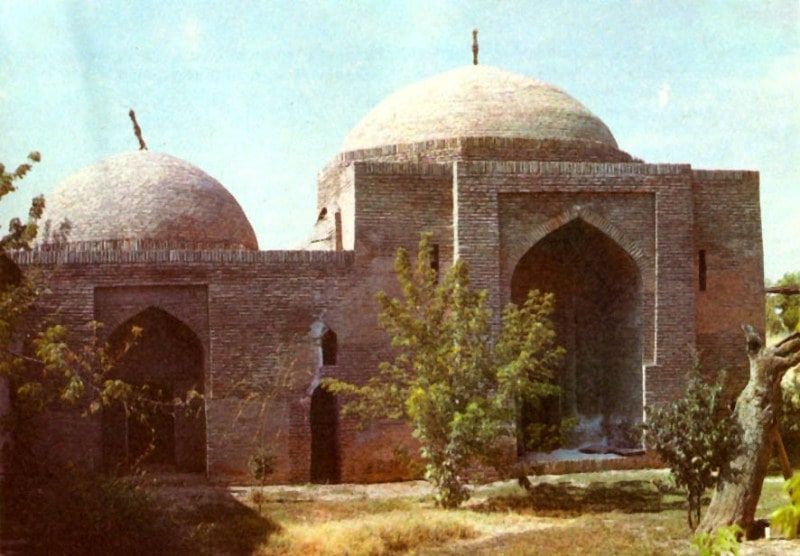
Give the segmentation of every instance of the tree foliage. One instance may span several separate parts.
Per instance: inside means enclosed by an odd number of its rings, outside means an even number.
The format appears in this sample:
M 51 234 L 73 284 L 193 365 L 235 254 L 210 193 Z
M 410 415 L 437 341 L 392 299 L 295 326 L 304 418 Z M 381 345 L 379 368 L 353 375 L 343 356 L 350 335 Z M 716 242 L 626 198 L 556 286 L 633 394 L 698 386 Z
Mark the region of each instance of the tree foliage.
M 392 297 L 384 292 L 378 294 L 379 324 L 389 335 L 396 354 L 393 360 L 381 364 L 377 375 L 361 386 L 328 379 L 323 385 L 333 392 L 351 396 L 343 411 L 366 418 L 408 419 L 421 446 L 421 454 L 426 463 L 426 478 L 437 488 L 437 503 L 446 508 L 455 508 L 469 498 L 467 470 L 475 460 L 490 463 L 515 435 L 518 408 L 523 400 L 533 403 L 559 392 L 552 381 L 553 373 L 563 357 L 563 349 L 556 346 L 554 330 L 550 319 L 554 306 L 554 296 L 532 292 L 522 306 L 509 305 L 502 315 L 502 331 L 497 338 L 492 336 L 491 311 L 486 306 L 488 292 L 471 290 L 467 264 L 458 260 L 439 281 L 437 270 L 431 267 L 432 249 L 428 234 L 423 234 L 415 263 L 405 249 L 398 249 L 395 261 L 395 270 L 402 292 L 400 297 Z
M 724 404 L 722 396 L 724 381 L 723 372 L 713 384 L 706 383 L 696 367 L 692 373 L 684 395 L 667 406 L 648 408 L 646 429 L 648 442 L 659 454 L 663 461 L 669 465 L 672 476 L 677 486 L 686 489 L 688 506 L 687 517 L 690 528 L 695 529 L 700 520 L 701 500 L 707 488 L 715 487 L 719 472 L 728 465 L 739 443 L 739 433 L 730 411 Z
M 33 198 L 27 220 L 23 223 L 21 219 L 15 217 L 10 220 L 7 233 L 0 240 L 0 251 L 4 254 L 11 249 L 30 249 L 30 244 L 36 237 L 38 229 L 38 222 L 44 211 L 44 199 L 41 195 Z M 7 171 L 6 166 L 0 162 L 0 199 L 17 190 L 16 182 L 24 178 L 32 169 L 32 164 L 40 162 L 41 156 L 39 152 L 33 151 L 28 156 L 28 162 L 21 164 L 12 172 Z
M 800 295 L 771 294 L 766 296 L 766 312 L 767 332 L 772 335 L 783 335 L 800 331 Z M 786 273 L 774 286 L 800 286 L 800 272 Z
M 789 370 L 781 381 L 782 405 L 782 431 L 783 435 L 795 439 L 800 437 L 800 369 L 794 368 Z

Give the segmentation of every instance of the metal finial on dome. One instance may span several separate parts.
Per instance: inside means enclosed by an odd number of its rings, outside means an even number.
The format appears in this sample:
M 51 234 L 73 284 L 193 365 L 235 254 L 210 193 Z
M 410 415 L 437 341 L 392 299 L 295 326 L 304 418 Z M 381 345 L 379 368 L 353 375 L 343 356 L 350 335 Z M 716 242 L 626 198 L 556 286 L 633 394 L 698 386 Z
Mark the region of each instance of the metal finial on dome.
M 473 54 L 473 65 L 478 65 L 478 54 L 479 48 L 477 34 L 478 36 L 478 29 L 474 28 L 472 32 L 473 38 L 472 50 Z
M 142 135 L 142 131 L 136 119 L 135 113 L 133 109 L 130 109 L 129 116 L 133 124 L 135 134 L 139 142 L 140 148 L 139 150 L 148 150 L 145 142 Z

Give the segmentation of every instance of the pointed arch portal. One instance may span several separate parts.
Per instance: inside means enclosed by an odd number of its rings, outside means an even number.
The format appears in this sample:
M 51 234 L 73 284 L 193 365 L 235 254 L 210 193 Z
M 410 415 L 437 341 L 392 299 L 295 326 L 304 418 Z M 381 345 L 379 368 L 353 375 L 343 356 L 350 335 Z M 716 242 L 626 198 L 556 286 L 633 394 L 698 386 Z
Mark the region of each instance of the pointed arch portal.
M 555 293 L 556 309 L 553 318 L 559 344 L 566 348 L 566 357 L 556 379 L 562 390 L 558 399 L 547 400 L 541 409 L 526 408 L 520 430 L 532 422 L 558 423 L 562 418 L 575 417 L 580 421 L 569 435 L 566 447 L 573 448 L 588 444 L 602 444 L 612 447 L 627 448 L 640 445 L 633 428 L 641 419 L 643 398 L 642 385 L 642 353 L 641 274 L 634 259 L 616 242 L 597 228 L 577 218 L 552 232 L 534 245 L 519 261 L 512 276 L 511 295 L 515 303 L 523 303 L 530 289 Z M 527 440 L 523 435 L 519 446 L 521 451 Z
M 116 371 L 118 377 L 132 384 L 149 386 L 152 392 L 160 391 L 164 401 L 183 396 L 191 388 L 201 393 L 204 389 L 204 351 L 199 338 L 187 325 L 161 309 L 150 307 L 120 325 L 109 338 L 111 347 L 118 347 L 128 340 L 132 326 L 142 327 L 142 335 L 119 362 Z M 142 455 L 152 439 L 155 447 L 143 463 L 161 465 L 184 471 L 205 472 L 206 448 L 205 414 L 203 410 L 187 414 L 181 409 L 154 415 L 149 422 L 155 434 L 132 417 L 126 417 L 123 407 L 111 407 L 103 413 L 103 443 L 104 459 L 107 467 L 131 464 Z

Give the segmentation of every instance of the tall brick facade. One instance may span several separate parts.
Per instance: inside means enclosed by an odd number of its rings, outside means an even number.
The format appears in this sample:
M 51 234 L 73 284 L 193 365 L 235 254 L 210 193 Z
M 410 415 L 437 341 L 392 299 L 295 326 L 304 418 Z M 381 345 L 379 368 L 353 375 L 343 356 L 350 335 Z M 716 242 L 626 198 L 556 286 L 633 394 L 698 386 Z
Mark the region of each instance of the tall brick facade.
M 86 337 L 88 320 L 102 321 L 108 339 L 135 320 L 147 318 L 153 328 L 174 331 L 152 341 L 153 371 L 133 371 L 129 378 L 179 389 L 198 377 L 205 397 L 201 424 L 174 421 L 162 425 L 167 465 L 205 470 L 211 477 L 243 479 L 247 473 L 247 459 L 262 445 L 277 456 L 275 482 L 394 480 L 407 476 L 397 457 L 398 449 L 417 450 L 405 424 L 380 421 L 365 430 L 338 416 L 337 403 L 317 390 L 321 377 L 332 376 L 362 383 L 391 355 L 386 335 L 376 327 L 376 291 L 397 292 L 392 260 L 398 246 L 414 250 L 422 231 L 432 232 L 443 269 L 459 258 L 468 262 L 474 286 L 487 289 L 497 328 L 502 307 L 534 288 L 553 290 L 557 296 L 556 325 L 569 357 L 558 379 L 564 391 L 549 417 L 577 416 L 584 427 L 570 442 L 619 442 L 613 430 L 635 426 L 647 405 L 670 400 L 682 391 L 695 351 L 711 373 L 725 367 L 733 378 L 732 389 L 743 384 L 747 372 L 738 327 L 743 320 L 763 327 L 763 278 L 758 173 L 696 170 L 687 164 L 645 164 L 620 151 L 605 124 L 560 90 L 528 78 L 481 66 L 462 68 L 395 93 L 375 109 L 345 141 L 345 149 L 320 172 L 317 201 L 319 217 L 303 250 L 259 252 L 244 214 L 216 181 L 183 162 L 153 152 L 112 158 L 71 178 L 55 193 L 56 220 L 69 213 L 74 232 L 15 256 L 21 268 L 42 268 L 51 289 L 40 314 L 56 309 L 78 342 Z M 88 419 L 67 413 L 42 419 L 41 461 L 79 459 L 96 466 L 108 465 L 111 438 L 120 434 L 109 415 Z M 72 207 L 93 195 L 91 206 Z M 122 187 L 128 204 L 116 203 Z

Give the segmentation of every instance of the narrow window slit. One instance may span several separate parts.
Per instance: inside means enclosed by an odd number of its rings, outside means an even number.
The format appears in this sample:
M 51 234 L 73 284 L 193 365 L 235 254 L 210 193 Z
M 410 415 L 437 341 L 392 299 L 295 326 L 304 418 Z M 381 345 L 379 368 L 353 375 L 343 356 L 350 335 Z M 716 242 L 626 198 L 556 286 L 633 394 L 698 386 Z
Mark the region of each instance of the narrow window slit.
M 699 287 L 700 291 L 706 291 L 707 285 L 707 275 L 706 254 L 706 250 L 700 250 L 699 253 L 698 269 Z

